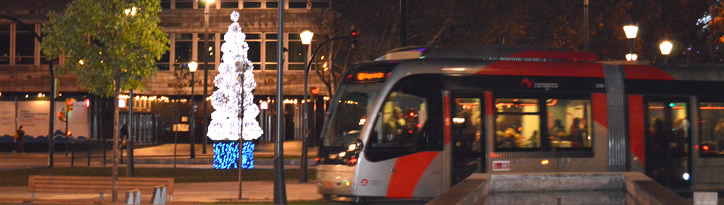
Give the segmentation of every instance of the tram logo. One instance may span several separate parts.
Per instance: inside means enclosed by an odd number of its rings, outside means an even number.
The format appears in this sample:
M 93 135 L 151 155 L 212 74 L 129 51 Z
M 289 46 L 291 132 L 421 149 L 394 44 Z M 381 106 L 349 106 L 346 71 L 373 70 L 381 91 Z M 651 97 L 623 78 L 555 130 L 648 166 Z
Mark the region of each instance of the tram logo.
M 529 79 L 527 78 L 523 78 L 520 83 L 520 87 L 528 88 L 532 88 L 532 86 L 533 82 Z
M 362 179 L 360 184 L 362 185 L 360 186 L 366 186 L 367 185 L 369 181 L 366 179 Z
M 559 84 L 558 83 L 546 82 L 534 82 L 534 81 L 527 78 L 523 78 L 520 83 L 520 87 L 525 88 L 539 88 L 543 89 L 547 91 L 551 89 L 559 88 Z

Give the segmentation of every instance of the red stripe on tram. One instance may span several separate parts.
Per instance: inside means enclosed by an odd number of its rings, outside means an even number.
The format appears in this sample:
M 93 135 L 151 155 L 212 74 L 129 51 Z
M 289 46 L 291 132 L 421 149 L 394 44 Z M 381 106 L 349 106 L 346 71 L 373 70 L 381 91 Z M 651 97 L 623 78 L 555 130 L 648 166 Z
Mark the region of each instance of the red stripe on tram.
M 675 80 L 672 75 L 658 68 L 652 66 L 642 65 L 627 65 L 625 71 L 625 79 L 652 80 Z
M 563 77 L 603 77 L 604 73 L 601 64 L 589 63 L 573 63 L 551 62 L 530 62 L 508 61 L 500 61 L 491 64 L 481 69 L 474 74 L 479 75 L 499 75 L 522 76 L 540 76 Z
M 386 197 L 391 198 L 410 198 L 412 195 L 423 174 L 427 169 L 431 163 L 440 152 L 421 152 L 415 154 L 404 156 L 397 159 L 395 163 L 394 170 L 391 175 L 389 185 L 388 185 Z
M 643 108 L 644 110 L 643 95 L 629 95 L 628 98 L 629 129 L 629 135 L 630 151 L 638 158 L 641 165 L 645 167 L 645 139 L 644 141 L 645 129 L 644 123 L 645 121 Z

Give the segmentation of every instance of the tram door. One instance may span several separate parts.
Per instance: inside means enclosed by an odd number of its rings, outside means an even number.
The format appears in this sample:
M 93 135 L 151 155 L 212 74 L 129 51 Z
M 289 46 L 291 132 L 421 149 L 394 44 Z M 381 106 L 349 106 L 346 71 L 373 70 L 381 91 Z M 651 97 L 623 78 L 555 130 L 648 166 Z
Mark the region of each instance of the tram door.
M 646 137 L 646 157 L 645 166 L 646 174 L 658 182 L 672 188 L 688 188 L 690 185 L 691 173 L 690 162 L 691 156 L 690 143 L 691 145 L 690 130 L 690 125 L 688 113 L 688 104 L 686 99 L 648 99 L 646 103 L 646 122 L 647 126 Z
M 482 108 L 482 97 L 468 94 L 464 95 L 458 94 L 451 98 L 450 120 L 451 130 L 452 156 L 452 183 L 453 185 L 458 183 L 475 172 L 483 172 L 484 164 L 483 151 L 484 133 L 482 128 L 484 128 Z

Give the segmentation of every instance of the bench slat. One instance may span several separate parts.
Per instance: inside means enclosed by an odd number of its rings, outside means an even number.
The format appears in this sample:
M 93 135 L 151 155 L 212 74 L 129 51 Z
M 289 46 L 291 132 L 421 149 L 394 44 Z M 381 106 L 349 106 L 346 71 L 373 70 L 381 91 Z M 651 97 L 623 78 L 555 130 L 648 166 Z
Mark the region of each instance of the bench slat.
M 110 193 L 112 190 L 112 177 L 90 176 L 37 176 L 29 176 L 28 187 L 28 191 L 32 192 L 47 193 Z M 146 177 L 119 177 L 117 183 L 118 190 L 125 190 L 138 189 L 142 191 L 142 193 L 152 194 L 155 186 L 165 186 L 167 189 L 167 194 L 172 195 L 174 188 L 174 178 Z

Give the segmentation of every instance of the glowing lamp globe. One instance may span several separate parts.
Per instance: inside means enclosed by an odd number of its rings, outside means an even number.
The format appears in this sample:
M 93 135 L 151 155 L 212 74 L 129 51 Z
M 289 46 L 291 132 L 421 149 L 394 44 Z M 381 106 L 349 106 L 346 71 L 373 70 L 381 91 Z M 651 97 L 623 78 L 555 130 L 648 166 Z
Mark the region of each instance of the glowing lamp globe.
M 630 25 L 625 25 L 623 28 L 626 35 L 627 39 L 632 39 L 636 38 L 638 29 L 638 26 L 633 24 L 628 24 Z
M 660 49 L 662 55 L 669 55 L 672 49 L 673 45 L 672 43 L 668 41 L 664 41 L 659 45 Z
M 312 39 L 314 34 L 311 30 L 307 29 L 305 29 L 300 33 L 300 37 L 302 41 L 303 46 L 304 45 L 308 45 L 311 44 Z

